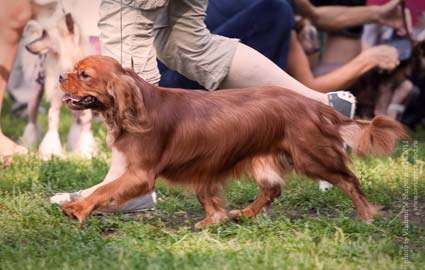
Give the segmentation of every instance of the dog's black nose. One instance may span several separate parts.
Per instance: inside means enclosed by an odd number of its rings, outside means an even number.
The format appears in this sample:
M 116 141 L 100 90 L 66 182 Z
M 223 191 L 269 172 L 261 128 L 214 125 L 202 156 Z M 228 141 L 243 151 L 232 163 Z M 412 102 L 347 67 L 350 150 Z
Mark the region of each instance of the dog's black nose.
M 66 79 L 66 75 L 62 74 L 60 74 L 59 77 L 59 83 L 61 83 Z

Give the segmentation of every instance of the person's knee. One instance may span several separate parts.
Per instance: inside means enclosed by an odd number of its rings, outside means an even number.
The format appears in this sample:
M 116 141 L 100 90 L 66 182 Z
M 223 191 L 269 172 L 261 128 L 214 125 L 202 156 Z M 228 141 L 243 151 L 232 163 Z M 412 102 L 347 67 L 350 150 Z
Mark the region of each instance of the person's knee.
M 183 58 L 195 59 L 204 56 L 213 41 L 212 35 L 205 25 L 205 24 L 194 23 L 190 28 L 191 33 L 187 33 L 183 25 L 176 25 L 168 30 L 163 31 L 155 40 L 155 46 L 158 57 L 166 66 L 174 69 L 178 68 L 179 64 Z
M 2 30 L 2 34 L 0 34 L 0 38 L 2 43 L 10 44 L 12 47 L 16 45 L 20 38 L 23 30 L 27 23 L 31 18 L 32 14 L 32 10 L 29 1 L 18 1 L 18 3 L 14 3 L 7 6 L 8 10 L 2 15 L 4 16 L 0 21 L 0 27 Z
M 25 26 L 32 16 L 32 10 L 31 5 L 29 1 L 18 1 L 20 2 L 16 4 L 14 8 L 10 9 L 10 16 L 8 22 L 9 25 L 4 27 L 12 29 L 21 32 Z

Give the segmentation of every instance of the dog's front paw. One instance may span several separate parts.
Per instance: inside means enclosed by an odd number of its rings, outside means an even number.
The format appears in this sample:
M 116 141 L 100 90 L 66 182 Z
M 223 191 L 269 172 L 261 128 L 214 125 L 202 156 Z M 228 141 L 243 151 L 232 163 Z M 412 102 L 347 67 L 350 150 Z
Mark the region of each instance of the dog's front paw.
M 218 212 L 214 214 L 205 218 L 199 222 L 195 224 L 195 229 L 198 230 L 202 230 L 212 225 L 220 224 L 228 220 L 228 215 L 225 213 Z
M 235 210 L 231 210 L 228 212 L 228 216 L 233 219 L 237 219 L 241 217 L 243 215 L 241 210 L 237 209 L 233 209 Z
M 251 209 L 252 208 L 247 207 L 247 208 L 240 210 L 232 210 L 228 212 L 229 217 L 234 218 L 232 219 L 237 219 L 242 217 L 249 218 L 254 217 L 258 214 L 256 212 Z
M 80 222 L 80 225 L 83 225 L 87 217 L 91 212 L 91 208 L 86 205 L 83 200 L 79 200 L 79 201 L 72 202 L 64 204 L 61 208 L 64 214 L 71 218 L 76 219 Z

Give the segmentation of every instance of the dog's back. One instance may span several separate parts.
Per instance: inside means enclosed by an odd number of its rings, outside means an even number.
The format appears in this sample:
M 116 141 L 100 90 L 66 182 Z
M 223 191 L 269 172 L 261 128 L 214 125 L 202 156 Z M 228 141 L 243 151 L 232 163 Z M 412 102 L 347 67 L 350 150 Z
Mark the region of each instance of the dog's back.
M 145 148 L 150 149 L 149 154 L 157 153 L 156 171 L 177 184 L 204 179 L 224 179 L 231 174 L 242 172 L 256 157 L 271 155 L 276 161 L 284 155 L 298 172 L 307 173 L 311 164 L 317 163 L 335 170 L 346 168 L 347 157 L 343 149 L 343 140 L 340 130 L 344 125 L 353 125 L 353 121 L 337 113 L 330 107 L 282 88 L 267 86 L 249 89 L 217 91 L 212 93 L 171 89 L 157 89 L 155 94 L 144 93 L 144 103 L 150 119 L 154 120 L 152 133 L 144 138 Z M 397 124 L 388 129 L 394 132 L 394 138 L 403 135 Z M 360 135 L 356 140 L 370 141 L 371 133 Z M 368 153 L 372 146 L 363 144 L 362 152 Z M 391 141 L 388 149 L 396 142 Z M 363 123 L 366 127 L 372 123 Z

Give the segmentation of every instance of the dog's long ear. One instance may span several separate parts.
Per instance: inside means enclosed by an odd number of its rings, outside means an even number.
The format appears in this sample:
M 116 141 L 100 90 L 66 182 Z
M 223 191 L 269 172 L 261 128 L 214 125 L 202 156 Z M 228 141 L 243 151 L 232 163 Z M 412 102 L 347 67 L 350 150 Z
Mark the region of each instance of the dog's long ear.
M 67 29 L 70 34 L 74 34 L 74 24 L 75 26 L 74 20 L 71 14 L 72 13 L 66 13 L 65 16 L 65 21 Z
M 146 113 L 143 96 L 134 79 L 126 75 L 121 75 L 120 77 L 113 75 L 107 86 L 108 93 L 113 97 L 114 101 L 113 107 L 113 112 L 115 119 L 116 126 L 121 128 L 129 132 L 142 133 L 148 131 L 150 128 L 150 122 Z
M 73 37 L 74 43 L 77 46 L 79 46 L 81 33 L 79 25 L 76 22 L 74 18 L 71 13 L 66 13 L 64 17 L 64 20 L 66 28 L 67 33 Z

